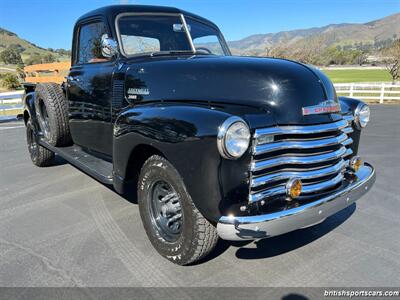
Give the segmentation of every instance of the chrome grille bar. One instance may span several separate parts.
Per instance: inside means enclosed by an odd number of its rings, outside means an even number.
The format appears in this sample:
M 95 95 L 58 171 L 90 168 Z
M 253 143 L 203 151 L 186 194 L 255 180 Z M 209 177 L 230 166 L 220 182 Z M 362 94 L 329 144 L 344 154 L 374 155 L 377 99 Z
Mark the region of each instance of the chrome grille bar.
M 343 115 L 343 119 L 350 123 L 350 122 L 354 121 L 354 116 L 352 115 Z
M 251 187 L 256 187 L 272 182 L 280 180 L 287 179 L 294 177 L 302 179 L 302 180 L 307 179 L 313 179 L 322 177 L 334 174 L 339 172 L 345 168 L 346 164 L 344 160 L 340 160 L 337 164 L 328 167 L 315 170 L 307 171 L 299 171 L 279 172 L 259 177 L 253 178 L 251 183 Z
M 347 127 L 343 129 L 342 128 L 342 132 L 346 133 L 347 134 L 352 133 L 354 131 L 352 127 Z
M 251 171 L 257 171 L 276 166 L 280 165 L 293 164 L 311 164 L 329 161 L 335 159 L 341 158 L 345 154 L 347 150 L 343 145 L 341 148 L 335 151 L 317 155 L 303 156 L 285 156 L 259 161 L 253 162 L 251 166 Z
M 320 182 L 315 184 L 303 185 L 302 194 L 308 194 L 324 190 L 333 187 L 339 183 L 343 180 L 343 176 L 341 172 L 338 175 L 331 179 L 326 181 Z M 256 202 L 261 200 L 267 197 L 285 194 L 286 190 L 285 185 L 281 185 L 276 187 L 256 193 L 250 195 L 249 198 L 249 202 Z
M 353 139 L 351 138 L 349 138 L 347 139 L 341 143 L 343 144 L 341 145 L 348 146 L 353 143 Z
M 263 135 L 294 134 L 313 134 L 334 131 L 341 130 L 347 126 L 348 126 L 348 122 L 345 120 L 341 120 L 331 123 L 323 124 L 319 125 L 299 126 L 289 126 L 275 127 L 260 129 L 256 130 L 254 138 L 258 138 Z
M 270 143 L 255 146 L 254 153 L 258 155 L 280 150 L 287 149 L 308 149 L 325 147 L 339 144 L 340 143 L 344 143 L 348 137 L 345 132 L 336 137 L 311 140 L 305 140 L 281 141 Z

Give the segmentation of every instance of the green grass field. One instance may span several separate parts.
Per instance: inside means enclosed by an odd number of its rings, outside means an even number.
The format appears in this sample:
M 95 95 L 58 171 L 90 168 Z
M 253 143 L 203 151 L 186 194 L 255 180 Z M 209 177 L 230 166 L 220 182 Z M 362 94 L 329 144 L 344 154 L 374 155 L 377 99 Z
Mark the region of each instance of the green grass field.
M 391 81 L 391 77 L 388 71 L 383 69 L 374 69 L 370 70 L 366 69 L 347 69 L 343 70 L 321 70 L 335 83 L 361 82 L 372 82 Z

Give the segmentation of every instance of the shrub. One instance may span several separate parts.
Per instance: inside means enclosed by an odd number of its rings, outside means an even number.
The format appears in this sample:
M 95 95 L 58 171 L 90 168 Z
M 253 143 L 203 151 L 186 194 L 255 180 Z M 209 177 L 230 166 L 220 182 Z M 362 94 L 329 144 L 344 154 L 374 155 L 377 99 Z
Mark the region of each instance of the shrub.
M 0 53 L 0 60 L 1 60 L 6 64 L 17 64 L 22 63 L 22 59 L 19 50 L 14 47 L 10 47 L 12 46 L 9 47 Z
M 7 89 L 12 90 L 17 88 L 20 87 L 20 81 L 19 83 L 18 78 L 16 75 L 9 73 L 7 73 L 2 79 L 2 86 L 6 88 Z

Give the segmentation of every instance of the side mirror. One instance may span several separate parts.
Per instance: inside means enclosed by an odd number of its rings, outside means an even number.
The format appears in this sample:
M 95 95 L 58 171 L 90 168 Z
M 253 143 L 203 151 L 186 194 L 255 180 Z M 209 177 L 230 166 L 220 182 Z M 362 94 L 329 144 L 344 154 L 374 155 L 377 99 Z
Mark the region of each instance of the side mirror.
M 108 37 L 108 35 L 107 34 L 103 34 L 101 40 L 101 50 L 103 57 L 110 58 L 111 58 L 117 54 L 118 52 L 118 46 L 117 42 L 113 39 Z

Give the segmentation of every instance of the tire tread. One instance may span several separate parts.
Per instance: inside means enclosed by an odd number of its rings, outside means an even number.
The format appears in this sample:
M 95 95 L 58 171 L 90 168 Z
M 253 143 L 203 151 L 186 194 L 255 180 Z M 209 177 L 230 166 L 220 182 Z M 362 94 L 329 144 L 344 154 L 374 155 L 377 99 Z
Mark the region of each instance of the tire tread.
M 52 141 L 49 141 L 55 146 L 65 146 L 71 144 L 71 138 L 68 119 L 68 104 L 64 96 L 64 94 L 60 85 L 55 83 L 45 83 L 37 85 L 36 89 L 37 92 L 42 94 L 42 98 L 46 98 L 45 103 L 47 109 L 49 114 L 54 118 L 55 127 L 51 128 Z
M 219 238 L 215 226 L 206 219 L 200 212 L 195 205 L 185 187 L 182 179 L 177 171 L 168 160 L 161 156 L 156 154 L 148 158 L 143 165 L 142 172 L 148 168 L 150 168 L 155 165 L 160 165 L 160 163 L 167 167 L 176 174 L 177 178 L 183 185 L 183 187 L 187 196 L 185 198 L 190 206 L 192 213 L 191 217 L 193 226 L 192 230 L 193 234 L 190 245 L 188 250 L 178 255 L 179 259 L 176 259 L 177 255 L 172 256 L 173 260 L 168 256 L 165 257 L 178 265 L 186 265 L 194 263 L 206 257 L 215 247 Z M 152 225 L 151 224 L 144 223 L 147 232 L 147 227 Z M 143 180 L 138 180 L 139 185 Z M 139 199 L 139 205 L 141 205 L 141 199 Z M 138 189 L 140 188 L 138 184 Z

